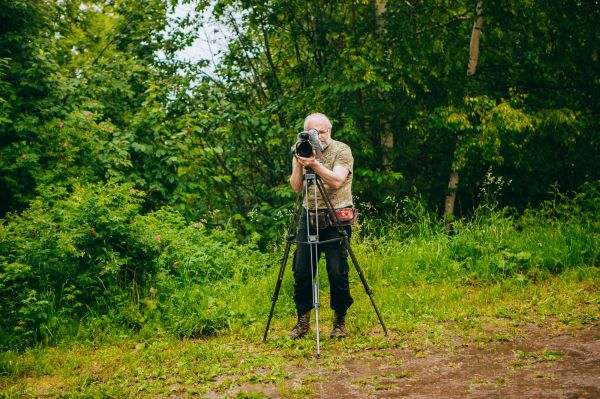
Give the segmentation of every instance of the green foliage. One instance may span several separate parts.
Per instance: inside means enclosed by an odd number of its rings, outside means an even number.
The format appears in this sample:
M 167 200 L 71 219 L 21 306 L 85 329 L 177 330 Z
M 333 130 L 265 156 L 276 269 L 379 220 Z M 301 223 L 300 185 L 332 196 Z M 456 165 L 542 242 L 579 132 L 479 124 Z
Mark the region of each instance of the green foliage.
M 457 284 L 482 285 L 514 279 L 518 283 L 542 281 L 550 276 L 569 270 L 591 266 L 597 266 L 600 253 L 600 232 L 593 216 L 598 212 L 598 204 L 591 199 L 597 197 L 598 183 L 584 185 L 580 192 L 572 197 L 556 192 L 554 200 L 546 202 L 538 211 L 529 210 L 521 217 L 511 208 L 499 209 L 494 186 L 499 183 L 491 179 L 486 189 L 492 193 L 483 195 L 487 199 L 476 210 L 472 218 L 455 221 L 453 235 L 445 233 L 442 220 L 426 211 L 421 200 L 417 197 L 401 201 L 396 207 L 395 218 L 386 222 L 376 219 L 364 221 L 359 230 L 359 243 L 366 252 L 363 256 L 375 267 L 374 275 L 398 285 L 408 285 L 449 279 Z
M 168 15 L 177 3 L 164 0 L 96 3 L 93 7 L 79 0 L 65 2 L 5 2 L 0 31 L 0 213 L 25 210 L 39 186 L 53 184 L 72 189 L 78 178 L 86 182 L 126 181 L 147 192 L 145 212 L 172 205 L 190 221 L 204 220 L 209 226 L 232 222 L 242 238 L 259 231 L 261 249 L 279 236 L 294 196 L 287 181 L 291 168 L 289 148 L 307 112 L 325 111 L 334 121 L 334 138 L 347 142 L 354 151 L 357 202 L 384 208 L 386 197 L 404 198 L 416 187 L 431 212 L 441 209 L 450 171 L 459 170 L 458 213 L 464 216 L 477 206 L 476 195 L 490 167 L 508 183 L 501 204 L 525 209 L 547 199 L 547 188 L 556 182 L 565 191 L 598 178 L 597 80 L 592 77 L 599 59 L 592 38 L 597 10 L 579 2 L 486 4 L 478 73 L 468 79 L 464 71 L 475 9 L 472 2 L 390 3 L 378 17 L 371 2 L 215 1 L 196 1 L 196 13 L 179 19 Z M 176 56 L 196 39 L 210 17 L 226 27 L 228 46 L 215 58 L 221 61 L 207 70 L 207 61 L 187 62 Z
M 0 32 L 0 110 L 0 168 L 3 172 L 0 178 L 2 214 L 10 210 L 23 210 L 34 197 L 37 186 L 53 184 L 70 188 L 77 179 L 86 182 L 107 181 L 111 179 L 132 182 L 149 193 L 149 204 L 155 209 L 160 208 L 178 187 L 177 158 L 185 148 L 172 143 L 181 137 L 179 128 L 171 122 L 161 129 L 165 119 L 176 120 L 183 112 L 177 101 L 185 96 L 191 79 L 171 76 L 179 67 L 173 56 L 179 49 L 188 45 L 195 35 L 190 33 L 185 37 L 180 33 L 187 22 L 173 23 L 170 35 L 165 35 L 168 3 L 163 1 L 89 4 L 77 0 L 65 2 L 4 2 Z M 160 62 L 156 54 L 160 50 L 170 57 Z
M 149 246 L 150 241 L 130 229 L 130 224 L 137 215 L 142 198 L 130 193 L 131 187 L 80 185 L 71 194 L 58 187 L 50 187 L 37 198 L 22 215 L 11 214 L 2 227 L 0 243 L 2 256 L 2 282 L 0 286 L 3 312 L 7 315 L 2 324 L 3 335 L 15 333 L 14 337 L 19 341 L 49 339 L 53 328 L 61 319 L 84 315 L 88 306 L 100 309 L 112 307 L 114 303 L 125 303 L 128 298 L 123 287 L 142 278 L 141 272 L 148 267 L 154 257 Z
M 110 183 L 105 185 L 79 185 L 70 193 L 59 187 L 53 187 L 39 196 L 22 215 L 10 214 L 0 230 L 0 307 L 5 315 L 0 327 L 4 342 L 10 344 L 52 340 L 53 334 L 65 324 L 89 314 L 106 314 L 119 309 L 115 324 L 139 330 L 146 319 L 143 309 L 155 299 L 161 299 L 157 312 L 167 318 L 190 310 L 192 301 L 198 313 L 192 313 L 190 317 L 206 318 L 210 324 L 214 322 L 207 314 L 214 308 L 207 293 L 209 285 L 228 278 L 243 281 L 269 264 L 266 255 L 262 255 L 252 243 L 239 247 L 234 233 L 225 230 L 209 232 L 201 225 L 188 225 L 184 218 L 174 210 L 167 208 L 145 215 L 139 215 L 145 194 L 131 186 Z M 201 327 L 188 334 L 205 333 L 218 327 Z M 227 305 L 222 303 L 219 312 Z M 169 322 L 176 329 L 180 328 Z

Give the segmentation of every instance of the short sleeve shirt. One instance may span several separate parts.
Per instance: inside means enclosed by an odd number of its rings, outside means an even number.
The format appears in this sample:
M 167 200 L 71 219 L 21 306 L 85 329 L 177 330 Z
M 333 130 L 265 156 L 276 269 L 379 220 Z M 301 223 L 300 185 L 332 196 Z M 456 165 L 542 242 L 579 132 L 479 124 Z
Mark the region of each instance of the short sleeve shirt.
M 333 139 L 332 142 L 327 146 L 318 159 L 323 166 L 332 171 L 335 166 L 341 166 L 345 168 L 349 171 L 345 181 L 338 190 L 331 188 L 322 180 L 325 191 L 331 202 L 334 209 L 349 207 L 353 205 L 351 189 L 353 176 L 353 158 L 351 150 L 349 146 Z M 304 201 L 304 207 L 310 209 L 314 209 L 314 188 L 309 186 L 309 195 Z M 319 209 L 328 208 L 318 189 L 317 190 L 316 198 Z M 296 161 L 294 158 L 294 167 L 296 167 Z

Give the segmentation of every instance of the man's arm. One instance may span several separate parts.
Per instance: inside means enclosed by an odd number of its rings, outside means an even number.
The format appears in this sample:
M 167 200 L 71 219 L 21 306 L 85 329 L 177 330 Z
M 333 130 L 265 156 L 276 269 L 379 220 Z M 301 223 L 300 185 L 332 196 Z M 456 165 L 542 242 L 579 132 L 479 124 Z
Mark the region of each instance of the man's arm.
M 299 166 L 296 157 L 293 158 L 293 163 L 292 174 L 290 177 L 290 183 L 295 193 L 299 192 L 302 188 L 303 178 L 303 168 L 300 164 Z
M 332 171 L 328 169 L 320 163 L 318 161 L 313 169 L 322 179 L 327 185 L 333 189 L 337 190 L 342 186 L 348 175 L 349 171 L 348 169 L 342 166 L 335 166 Z
M 310 158 L 304 158 L 296 156 L 297 164 L 306 167 L 311 167 L 315 173 L 317 173 L 326 184 L 333 189 L 339 189 L 343 184 L 349 174 L 349 170 L 343 166 L 335 166 L 332 171 L 328 169 L 317 160 L 314 155 Z M 296 192 L 301 189 L 302 181 L 302 174 L 300 171 L 300 181 L 297 191 L 292 180 L 294 177 L 294 172 L 289 180 Z M 295 170 L 302 168 L 296 167 Z

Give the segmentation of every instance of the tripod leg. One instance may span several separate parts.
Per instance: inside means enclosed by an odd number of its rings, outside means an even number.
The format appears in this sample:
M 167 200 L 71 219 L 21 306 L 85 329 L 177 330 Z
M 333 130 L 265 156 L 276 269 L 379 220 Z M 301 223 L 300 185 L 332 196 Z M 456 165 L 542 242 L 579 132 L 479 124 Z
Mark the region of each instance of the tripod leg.
M 374 301 L 373 297 L 372 292 L 361 269 L 352 249 L 346 235 L 344 235 L 343 240 L 344 245 L 347 249 L 350 256 L 361 281 L 376 313 L 384 332 L 384 336 L 388 336 L 388 332 L 378 309 Z
M 321 195 L 325 202 L 329 212 L 333 219 L 334 224 L 342 238 L 342 242 L 348 251 L 356 270 L 375 311 L 386 336 L 388 335 L 387 329 L 372 296 L 372 292 L 361 269 L 348 240 L 348 235 L 341 225 L 337 215 L 334 210 L 333 205 L 324 188 L 321 180 L 317 178 L 316 183 Z
M 294 211 L 290 219 L 290 225 L 286 239 L 286 245 L 279 272 L 274 294 L 272 298 L 272 303 L 266 327 L 263 338 L 263 342 L 266 342 L 268 332 L 274 311 L 275 304 L 278 298 L 282 283 L 285 269 L 289 255 L 291 246 L 294 241 L 296 236 L 293 232 L 296 228 L 293 222 L 295 219 L 300 220 L 300 208 L 302 201 L 302 196 L 298 193 L 297 193 L 294 205 Z
M 272 298 L 272 303 L 265 331 L 264 333 L 263 342 L 266 342 L 268 332 L 273 315 L 276 302 L 279 294 L 283 279 L 285 269 L 289 255 L 291 246 L 293 241 L 295 237 L 293 234 L 288 234 L 284 255 L 282 259 L 274 294 Z
M 313 192 L 315 219 L 314 233 L 312 235 L 309 214 L 307 211 L 306 215 L 307 236 L 310 247 L 310 261 L 311 283 L 313 306 L 315 310 L 316 330 L 316 350 L 317 358 L 320 358 L 320 341 L 319 318 L 319 309 L 320 305 L 319 294 L 319 278 L 318 274 L 319 266 L 319 252 L 318 248 L 319 238 L 318 208 L 317 197 L 317 176 L 313 171 L 307 172 L 305 187 L 305 197 L 308 198 L 308 191 L 309 181 L 313 182 Z
M 315 310 L 316 330 L 316 347 L 317 357 L 320 357 L 320 339 L 319 316 L 320 299 L 319 276 L 318 272 L 319 266 L 318 264 L 319 260 L 318 250 L 315 244 L 314 252 L 315 250 L 315 268 L 316 272 L 312 283 L 313 295 L 313 305 Z

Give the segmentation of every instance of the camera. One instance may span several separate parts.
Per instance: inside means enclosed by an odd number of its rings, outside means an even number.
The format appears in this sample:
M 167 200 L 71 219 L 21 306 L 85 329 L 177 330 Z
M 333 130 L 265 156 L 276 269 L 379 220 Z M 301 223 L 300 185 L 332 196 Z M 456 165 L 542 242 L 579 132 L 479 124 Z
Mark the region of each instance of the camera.
M 298 134 L 298 140 L 295 146 L 295 153 L 299 156 L 305 158 L 310 158 L 313 154 L 313 146 L 310 139 L 310 134 L 307 132 L 302 132 Z
M 315 129 L 310 129 L 310 130 L 301 132 L 297 135 L 298 140 L 291 149 L 293 153 L 300 157 L 307 158 L 311 157 L 314 152 L 318 158 L 323 150 L 322 145 L 318 137 L 318 131 Z

